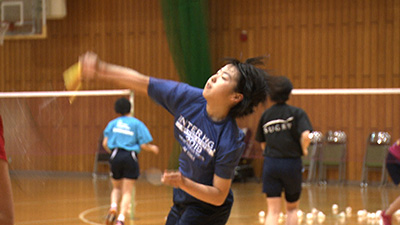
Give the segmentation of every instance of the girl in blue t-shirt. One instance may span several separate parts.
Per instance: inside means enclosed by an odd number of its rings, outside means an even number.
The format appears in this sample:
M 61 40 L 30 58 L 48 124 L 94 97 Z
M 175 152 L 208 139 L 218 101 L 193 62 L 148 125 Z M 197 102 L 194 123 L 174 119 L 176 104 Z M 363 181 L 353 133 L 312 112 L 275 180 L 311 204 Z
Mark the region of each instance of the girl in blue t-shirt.
M 115 103 L 114 108 L 116 113 L 120 114 L 121 116 L 110 121 L 103 132 L 104 136 L 102 144 L 104 148 L 107 152 L 111 153 L 110 160 L 112 179 L 111 178 L 113 187 L 111 195 L 111 205 L 106 220 L 106 225 L 113 225 L 117 215 L 118 202 L 120 205 L 120 209 L 116 224 L 117 225 L 124 225 L 125 216 L 128 212 L 130 204 L 132 191 L 139 174 L 139 167 L 137 155 L 142 150 L 149 151 L 158 154 L 159 150 L 158 146 L 149 143 L 153 140 L 151 135 L 144 123 L 134 117 L 130 116 L 131 104 L 127 98 L 119 98 Z
M 203 89 L 196 88 L 183 83 L 155 78 L 144 75 L 132 69 L 110 64 L 102 61 L 93 53 L 88 52 L 79 59 L 82 66 L 82 80 L 96 79 L 106 81 L 122 87 L 131 89 L 138 93 L 146 94 L 171 113 L 174 117 L 174 136 L 180 144 L 182 150 L 179 159 L 179 171 L 165 171 L 162 178 L 163 183 L 174 187 L 173 196 L 173 205 L 168 216 L 166 224 L 185 224 L 189 225 L 202 224 L 225 224 L 228 219 L 233 202 L 233 196 L 230 189 L 235 170 L 244 149 L 244 135 L 237 126 L 235 118 L 244 116 L 253 112 L 255 106 L 266 100 L 268 88 L 266 81 L 268 74 L 263 70 L 254 66 L 261 63 L 261 58 L 252 58 L 243 63 L 235 59 L 229 59 L 226 65 L 209 78 Z

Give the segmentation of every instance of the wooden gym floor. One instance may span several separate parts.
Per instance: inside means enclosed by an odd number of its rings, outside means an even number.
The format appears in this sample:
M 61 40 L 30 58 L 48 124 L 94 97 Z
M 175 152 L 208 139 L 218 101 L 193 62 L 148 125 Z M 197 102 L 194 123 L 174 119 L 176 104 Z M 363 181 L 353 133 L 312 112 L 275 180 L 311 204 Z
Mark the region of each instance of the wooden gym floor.
M 110 181 L 106 176 L 94 180 L 89 174 L 30 174 L 15 173 L 11 174 L 15 207 L 15 225 L 42 225 L 59 224 L 68 225 L 91 224 L 103 224 L 109 205 L 111 186 Z M 332 185 L 321 186 L 314 184 L 304 186 L 301 200 L 300 209 L 306 213 L 310 213 L 313 207 L 320 210 L 327 216 L 323 224 L 380 224 L 376 221 L 358 221 L 357 210 L 365 209 L 371 213 L 386 207 L 400 194 L 400 190 L 392 185 L 383 188 L 371 185 L 367 188 L 361 188 L 357 185 Z M 154 186 L 143 179 L 139 179 L 136 186 L 136 205 L 133 218 L 125 224 L 146 225 L 153 225 L 164 224 L 172 201 L 172 189 L 165 186 Z M 261 183 L 254 181 L 249 181 L 242 183 L 233 183 L 232 188 L 235 197 L 235 201 L 228 225 L 257 225 L 262 224 L 258 215 L 260 211 L 267 211 L 265 197 L 261 192 Z M 342 218 L 332 214 L 332 204 L 338 204 L 340 212 L 349 206 L 353 209 L 351 217 Z M 312 223 L 304 219 L 301 224 L 319 224 L 316 220 Z M 395 218 L 393 224 L 400 224 Z

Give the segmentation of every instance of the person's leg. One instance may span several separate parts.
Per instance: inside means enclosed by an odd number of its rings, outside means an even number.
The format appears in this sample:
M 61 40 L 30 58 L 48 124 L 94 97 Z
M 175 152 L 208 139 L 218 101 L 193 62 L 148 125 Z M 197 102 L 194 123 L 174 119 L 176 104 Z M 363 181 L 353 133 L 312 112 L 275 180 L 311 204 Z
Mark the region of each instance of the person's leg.
M 118 203 L 121 197 L 122 181 L 122 179 L 116 179 L 112 178 L 111 181 L 112 181 L 113 189 L 111 193 L 111 203 L 110 208 L 108 214 L 106 218 L 106 224 L 108 225 L 112 225 L 114 222 L 116 218 L 118 206 Z
M 282 169 L 282 163 L 280 159 L 265 157 L 263 167 L 263 191 L 266 195 L 266 200 L 268 209 L 266 218 L 265 225 L 273 225 L 278 224 L 279 216 L 282 208 L 281 207 L 282 202 L 281 198 L 281 194 L 283 190 L 281 181 Z
M 389 215 L 393 215 L 399 208 L 400 210 L 400 196 L 398 197 L 392 202 L 387 210 L 385 210 L 386 214 Z
M 118 220 L 123 221 L 125 220 L 125 217 L 128 213 L 130 208 L 132 192 L 133 188 L 135 184 L 135 180 L 133 179 L 123 178 L 122 181 L 122 197 L 120 205 L 120 212 L 118 218 Z
M 301 174 L 302 164 L 301 159 L 289 159 L 287 164 L 291 166 L 286 168 L 286 174 L 283 178 L 285 192 L 286 206 L 287 215 L 286 222 L 287 225 L 294 225 L 298 224 L 298 218 L 297 213 L 299 206 L 299 201 L 302 189 L 301 182 L 302 184 L 302 172 Z
M 297 202 L 286 202 L 286 209 L 287 213 L 286 222 L 287 225 L 297 225 L 298 223 L 298 218 L 297 213 L 299 206 L 299 201 L 295 201 Z
M 392 202 L 388 208 L 389 209 L 384 210 L 381 215 L 383 224 L 386 225 L 391 225 L 392 220 L 392 216 L 399 208 L 400 210 L 400 196 L 399 196 Z
M 112 178 L 111 180 L 112 180 L 113 189 L 111 193 L 111 205 L 118 205 L 119 202 L 121 198 L 122 193 L 122 189 L 123 179 L 119 179 L 117 180 Z
M 265 221 L 265 225 L 278 225 L 279 215 L 281 211 L 281 197 L 268 197 L 266 198 L 268 210 L 267 212 L 267 216 Z

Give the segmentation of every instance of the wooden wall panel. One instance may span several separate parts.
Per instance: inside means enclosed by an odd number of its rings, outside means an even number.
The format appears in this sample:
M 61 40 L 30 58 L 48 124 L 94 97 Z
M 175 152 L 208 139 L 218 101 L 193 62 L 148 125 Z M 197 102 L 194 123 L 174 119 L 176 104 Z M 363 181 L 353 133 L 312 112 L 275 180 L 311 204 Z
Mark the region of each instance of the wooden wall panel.
M 46 91 L 63 90 L 62 72 L 69 66 L 78 60 L 78 56 L 88 50 L 96 51 L 103 60 L 134 68 L 143 73 L 158 77 L 178 80 L 169 51 L 164 31 L 159 1 L 125 1 L 117 2 L 110 0 L 90 1 L 68 0 L 67 5 L 68 11 L 67 18 L 48 21 L 48 38 L 39 40 L 6 40 L 3 46 L 0 46 L 0 91 Z M 78 97 L 71 106 L 66 98 L 57 98 L 0 100 L 0 113 L 4 119 L 7 153 L 11 160 L 10 167 L 15 170 L 85 171 L 90 172 L 93 167 L 93 161 L 99 136 L 109 121 L 117 116 L 113 111 L 113 105 L 118 96 L 113 97 Z M 161 149 L 159 156 L 144 152 L 140 158 L 142 168 L 155 167 L 166 168 L 172 144 L 172 117 L 149 99 L 143 96 L 135 96 L 135 115 L 147 125 L 153 134 L 155 144 L 159 145 Z M 85 89 L 110 89 L 119 88 L 100 83 L 84 85 Z
M 279 74 L 287 76 L 292 80 L 295 88 L 388 88 L 399 87 L 400 77 L 399 69 L 400 59 L 399 55 L 400 31 L 400 0 L 338 1 L 324 1 L 320 0 L 308 1 L 281 1 L 277 0 L 265 1 L 258 0 L 247 4 L 251 7 L 245 8 L 239 4 L 230 4 L 226 1 L 210 1 L 210 21 L 225 21 L 210 24 L 210 32 L 213 60 L 228 56 L 244 58 L 267 54 L 271 55 L 266 66 Z M 400 138 L 400 131 L 398 126 L 399 116 L 398 95 L 392 95 L 345 95 L 343 96 L 292 96 L 290 103 L 305 109 L 312 121 L 314 128 L 325 133 L 329 130 L 345 130 L 349 139 L 348 169 L 347 176 L 350 180 L 360 180 L 361 170 L 366 138 L 370 132 L 378 130 L 389 131 L 394 139 Z M 259 110 L 249 117 L 238 120 L 239 125 L 254 128 L 263 110 Z M 242 43 L 238 37 L 221 37 L 221 35 L 233 34 L 235 29 L 248 31 L 249 39 Z M 221 14 L 218 7 L 229 4 L 229 13 Z M 255 166 L 259 170 L 262 160 L 256 160 Z M 371 178 L 379 180 L 379 174 L 373 174 Z M 257 10 L 252 8 L 251 5 L 257 5 Z M 336 173 L 330 173 L 331 178 Z M 229 43 L 224 41 L 230 39 Z
M 236 57 L 241 59 L 261 55 L 270 55 L 266 66 L 277 74 L 288 76 L 293 82 L 295 88 L 391 88 L 400 86 L 400 0 L 358 0 L 350 1 L 342 0 L 284 1 L 276 0 L 262 1 L 220 0 L 209 2 L 210 46 L 214 72 L 220 65 L 223 57 Z M 68 15 L 65 19 L 48 21 L 48 38 L 38 40 L 7 40 L 0 48 L 0 91 L 51 91 L 64 89 L 61 74 L 70 65 L 77 61 L 79 55 L 88 50 L 96 51 L 104 60 L 134 68 L 143 73 L 163 78 L 178 80 L 169 51 L 163 27 L 159 1 L 115 1 L 109 0 L 91 1 L 67 0 Z M 115 117 L 112 106 L 117 97 L 96 98 L 92 97 L 79 97 L 72 106 L 65 98 L 35 100 L 1 101 L 0 112 L 5 120 L 7 139 L 16 140 L 7 142 L 7 154 L 12 157 L 11 168 L 21 170 L 91 171 L 98 137 L 108 121 Z M 388 130 L 394 139 L 400 137 L 399 95 L 359 96 L 312 96 L 292 96 L 291 104 L 304 108 L 311 118 L 314 128 L 323 132 L 339 129 L 348 132 L 348 164 L 347 177 L 351 180 L 359 180 L 361 173 L 361 161 L 368 133 L 375 130 Z M 145 96 L 135 96 L 135 116 L 144 121 L 154 136 L 154 142 L 162 148 L 158 157 L 146 152 L 140 155 L 140 162 L 143 169 L 150 167 L 166 168 L 173 138 L 172 129 L 172 117 Z M 238 120 L 239 125 L 255 129 L 262 112 L 270 103 L 258 107 L 254 115 Z M 84 85 L 84 89 L 105 89 L 116 88 L 103 83 Z M 240 41 L 240 34 L 243 30 L 248 32 L 248 41 Z M 259 176 L 262 159 L 256 159 L 254 164 Z M 18 139 L 18 131 L 22 134 L 24 140 Z M 379 180 L 378 174 L 372 174 L 373 179 Z M 329 177 L 336 176 L 334 171 Z

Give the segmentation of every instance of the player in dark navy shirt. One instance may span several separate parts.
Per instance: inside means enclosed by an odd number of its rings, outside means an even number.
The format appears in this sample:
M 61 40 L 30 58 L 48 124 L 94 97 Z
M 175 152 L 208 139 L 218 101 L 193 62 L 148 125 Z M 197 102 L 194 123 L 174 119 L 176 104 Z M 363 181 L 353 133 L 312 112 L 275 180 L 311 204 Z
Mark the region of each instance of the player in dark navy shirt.
M 174 134 L 182 149 L 179 159 L 179 170 L 171 172 L 165 171 L 162 178 L 163 183 L 174 187 L 173 199 L 174 203 L 168 216 L 166 224 L 185 224 L 189 225 L 204 224 L 225 224 L 228 219 L 233 202 L 233 196 L 230 189 L 235 170 L 244 149 L 244 135 L 235 122 L 235 118 L 244 116 L 253 112 L 255 106 L 266 100 L 268 89 L 266 81 L 268 74 L 263 70 L 254 66 L 260 63 L 261 58 L 252 58 L 243 63 L 235 59 L 228 60 L 227 64 L 210 77 L 206 83 L 204 89 L 195 88 L 183 83 L 153 78 L 144 75 L 134 70 L 100 61 L 95 53 L 87 53 L 81 57 L 83 79 L 98 79 L 111 82 L 133 90 L 137 93 L 147 94 L 154 100 L 170 112 L 174 117 Z
M 271 225 L 278 224 L 279 215 L 281 211 L 281 192 L 285 191 L 287 217 L 286 224 L 298 224 L 297 213 L 301 191 L 302 175 L 302 165 L 301 156 L 308 154 L 307 149 L 311 141 L 308 135 L 312 131 L 312 127 L 307 115 L 302 109 L 286 104 L 293 87 L 289 79 L 283 76 L 270 76 L 268 83 L 270 87 L 270 99 L 274 104 L 263 113 L 259 122 L 256 135 L 256 140 L 260 142 L 264 153 L 263 180 L 263 192 L 266 193 L 268 209 L 265 225 Z

